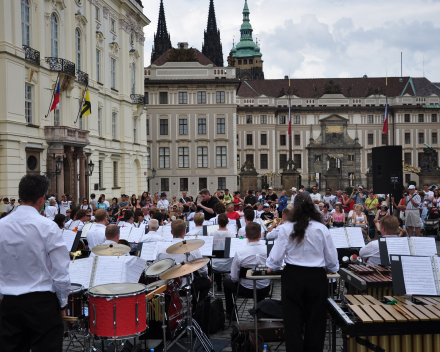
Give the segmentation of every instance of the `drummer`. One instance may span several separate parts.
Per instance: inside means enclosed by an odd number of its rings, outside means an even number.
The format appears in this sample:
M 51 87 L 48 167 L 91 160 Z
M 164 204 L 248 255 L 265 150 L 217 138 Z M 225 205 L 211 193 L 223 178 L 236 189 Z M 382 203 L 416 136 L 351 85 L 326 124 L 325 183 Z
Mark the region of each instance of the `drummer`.
M 87 233 L 87 240 L 90 251 L 96 246 L 105 243 L 106 239 L 105 233 L 106 231 L 106 227 L 109 223 L 107 216 L 107 212 L 103 209 L 98 209 L 95 213 L 96 224 L 93 225 Z
M 106 241 L 102 244 L 118 244 L 118 243 L 120 236 L 120 227 L 117 225 L 108 225 L 105 232 Z M 89 257 L 91 257 L 98 256 L 92 252 Z M 124 256 L 129 256 L 130 254 L 128 253 Z
M 201 301 L 208 295 L 210 288 L 211 284 L 211 280 L 208 275 L 208 269 L 206 265 L 193 274 L 195 274 L 192 279 L 193 280 L 191 285 L 194 292 L 193 299 L 193 304 L 197 303 L 196 297 L 199 296 L 199 301 Z M 185 235 L 186 223 L 182 220 L 178 219 L 173 221 L 171 225 L 172 230 L 173 238 L 177 238 L 184 239 Z M 168 258 L 174 259 L 176 263 L 186 262 L 186 254 L 170 254 L 166 252 L 167 246 L 162 247 L 157 256 L 157 261 Z M 196 248 L 196 250 L 189 252 L 188 260 L 190 261 L 196 259 L 202 258 L 200 250 Z
M 146 243 L 147 242 L 161 242 L 165 240 L 164 237 L 158 234 L 157 231 L 159 227 L 159 223 L 157 219 L 151 219 L 148 223 L 148 233 L 144 234 L 141 239 L 140 242 Z

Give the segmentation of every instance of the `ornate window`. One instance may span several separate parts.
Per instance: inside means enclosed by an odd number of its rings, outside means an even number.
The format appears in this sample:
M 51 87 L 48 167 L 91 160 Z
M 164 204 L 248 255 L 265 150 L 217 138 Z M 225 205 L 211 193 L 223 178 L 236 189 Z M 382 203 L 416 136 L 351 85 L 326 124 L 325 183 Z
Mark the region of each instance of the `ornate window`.
M 226 147 L 224 146 L 222 147 L 216 147 L 216 163 L 217 167 L 226 167 L 227 165 Z
M 76 64 L 76 68 L 79 70 L 81 70 L 81 34 L 79 29 L 77 28 L 75 31 L 75 52 Z
M 58 19 L 54 13 L 52 13 L 51 18 L 51 56 L 56 58 L 58 57 L 59 33 Z
M 111 88 L 116 89 L 116 60 L 113 58 L 110 59 L 111 67 Z
M 27 84 L 25 84 L 25 118 L 26 122 L 32 124 L 33 122 L 33 105 L 32 90 L 32 86 Z
M 25 45 L 30 46 L 30 8 L 29 1 L 27 0 L 21 0 L 21 15 L 22 37 L 22 45 Z

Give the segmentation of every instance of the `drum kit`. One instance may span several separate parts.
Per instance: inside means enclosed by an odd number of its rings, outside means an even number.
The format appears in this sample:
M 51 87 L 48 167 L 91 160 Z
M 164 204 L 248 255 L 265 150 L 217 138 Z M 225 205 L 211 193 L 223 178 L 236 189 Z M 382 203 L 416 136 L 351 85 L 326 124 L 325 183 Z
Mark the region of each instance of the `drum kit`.
M 114 345 L 114 351 L 122 351 L 130 338 L 145 340 L 156 338 L 162 333 L 163 337 L 163 351 L 166 352 L 172 345 L 177 344 L 184 349 L 188 350 L 187 346 L 182 346 L 179 340 L 186 332 L 189 344 L 189 351 L 194 352 L 195 342 L 192 338 L 194 334 L 206 352 L 213 352 L 213 347 L 207 336 L 202 332 L 197 322 L 192 320 L 192 312 L 191 277 L 192 273 L 206 265 L 210 260 L 202 258 L 189 261 L 189 253 L 203 246 L 204 240 L 183 240 L 171 246 L 166 251 L 170 254 L 185 254 L 187 261 L 177 264 L 171 259 L 163 259 L 146 267 L 138 283 L 114 283 L 95 286 L 85 290 L 82 285 L 72 283 L 65 316 L 63 320 L 65 328 L 65 336 L 70 337 L 66 352 L 75 341 L 79 341 L 84 352 L 101 351 L 94 346 L 94 339 L 102 340 L 102 352 L 105 350 L 105 340 L 109 340 L 108 351 L 110 344 Z M 93 248 L 92 252 L 101 256 L 120 256 L 129 253 L 130 247 L 119 244 L 103 244 Z M 84 343 L 80 342 L 77 333 L 84 333 Z M 140 351 L 140 344 L 133 350 Z M 186 294 L 185 301 L 180 295 Z M 186 311 L 183 307 L 186 300 Z M 181 280 L 185 277 L 185 283 Z

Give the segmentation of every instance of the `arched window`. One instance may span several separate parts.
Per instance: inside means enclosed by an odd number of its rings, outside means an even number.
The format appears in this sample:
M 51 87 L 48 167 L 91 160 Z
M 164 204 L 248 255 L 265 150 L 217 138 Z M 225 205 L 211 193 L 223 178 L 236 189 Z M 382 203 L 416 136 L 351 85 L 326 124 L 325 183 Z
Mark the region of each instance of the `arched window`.
M 22 45 L 25 45 L 30 46 L 30 9 L 29 0 L 21 0 L 21 15 L 22 37 Z
M 135 90 L 136 90 L 135 86 L 136 82 L 136 67 L 134 62 L 132 65 L 132 94 L 135 94 Z
M 79 29 L 77 28 L 75 32 L 75 50 L 76 64 L 76 68 L 79 70 L 81 70 L 81 34 Z
M 58 20 L 55 14 L 53 13 L 52 12 L 51 19 L 51 56 L 57 58 L 58 56 L 58 42 L 59 44 L 58 37 L 58 33 L 59 29 L 58 24 Z

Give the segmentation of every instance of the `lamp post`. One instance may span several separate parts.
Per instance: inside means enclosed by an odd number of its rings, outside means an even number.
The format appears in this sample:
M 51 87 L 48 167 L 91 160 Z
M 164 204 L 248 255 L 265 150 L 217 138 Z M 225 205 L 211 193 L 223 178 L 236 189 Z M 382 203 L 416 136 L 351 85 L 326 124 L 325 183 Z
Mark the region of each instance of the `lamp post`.
M 147 178 L 148 192 L 151 192 L 150 185 L 150 180 L 155 178 L 156 176 L 156 171 L 154 167 L 152 170 L 152 176 L 148 176 Z
M 55 172 L 46 172 L 46 174 L 45 174 L 47 178 L 51 179 L 54 177 L 56 177 L 56 190 L 55 195 L 56 193 L 56 199 L 58 200 L 58 177 L 61 173 L 63 165 L 63 161 L 61 156 L 59 156 L 56 158 L 55 165 Z M 55 159 L 55 154 L 53 154 L 53 159 Z
M 91 177 L 93 173 L 94 169 L 94 164 L 91 159 L 87 165 L 88 167 L 85 172 L 85 177 Z M 80 181 L 80 174 L 77 174 L 77 180 Z M 89 187 L 86 188 L 88 188 L 87 191 L 89 191 Z M 88 184 L 90 187 L 90 182 Z

